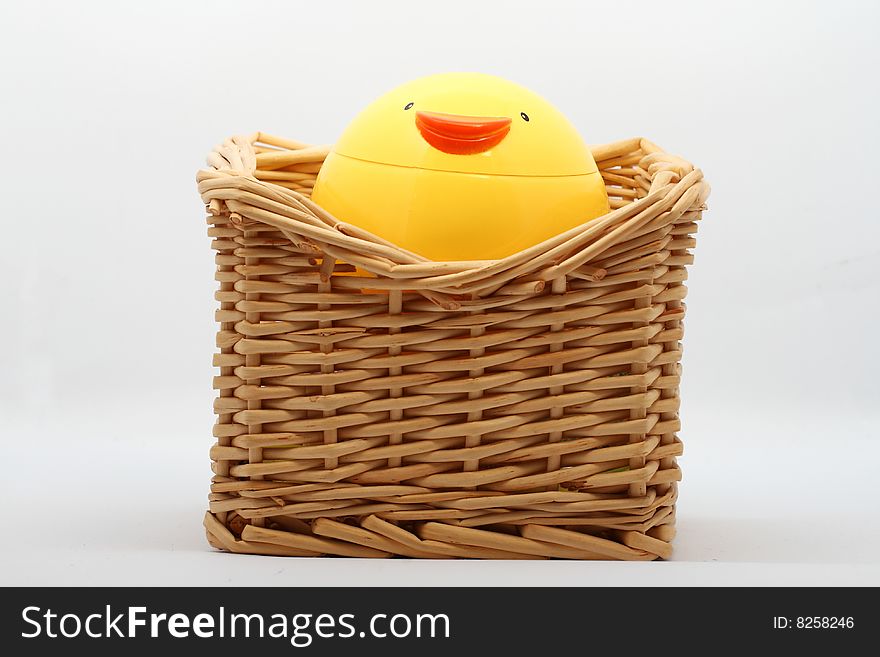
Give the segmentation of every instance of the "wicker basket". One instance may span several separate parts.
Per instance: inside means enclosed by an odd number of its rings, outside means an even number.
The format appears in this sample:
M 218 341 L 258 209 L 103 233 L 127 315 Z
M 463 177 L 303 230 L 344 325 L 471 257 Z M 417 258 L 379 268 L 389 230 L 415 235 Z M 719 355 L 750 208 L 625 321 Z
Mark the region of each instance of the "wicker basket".
M 679 387 L 685 269 L 709 188 L 698 168 L 643 139 L 629 139 L 592 149 L 611 199 L 611 213 L 501 261 L 439 263 L 428 261 L 332 217 L 307 198 L 327 150 L 259 133 L 228 140 L 208 156 L 209 168 L 198 173 L 198 188 L 207 208 L 219 284 L 216 423 L 210 508 L 204 520 L 210 545 L 231 552 L 302 556 L 620 559 L 650 560 L 671 555 L 679 471 Z

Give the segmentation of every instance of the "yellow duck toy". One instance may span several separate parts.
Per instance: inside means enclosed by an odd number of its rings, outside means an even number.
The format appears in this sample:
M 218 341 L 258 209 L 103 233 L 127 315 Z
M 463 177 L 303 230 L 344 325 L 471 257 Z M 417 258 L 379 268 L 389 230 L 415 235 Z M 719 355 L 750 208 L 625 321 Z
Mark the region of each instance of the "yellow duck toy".
M 337 218 L 364 229 L 407 250 L 436 261 L 491 260 L 514 254 L 609 211 L 607 193 L 594 159 L 579 133 L 557 109 L 535 93 L 511 82 L 488 74 L 450 73 L 421 78 L 398 87 L 364 109 L 347 128 L 326 159 L 318 175 L 311 198 Z

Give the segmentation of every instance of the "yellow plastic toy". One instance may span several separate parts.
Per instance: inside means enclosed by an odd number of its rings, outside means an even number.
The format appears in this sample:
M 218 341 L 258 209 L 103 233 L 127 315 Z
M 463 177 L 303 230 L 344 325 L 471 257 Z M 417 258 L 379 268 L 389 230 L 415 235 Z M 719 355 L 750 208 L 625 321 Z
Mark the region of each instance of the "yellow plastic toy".
M 425 77 L 400 86 L 368 106 L 352 122 L 323 163 L 311 198 L 339 219 L 365 229 L 405 249 L 436 261 L 491 260 L 513 254 L 610 211 L 604 184 L 591 153 L 577 131 L 559 111 L 536 94 L 507 80 L 483 74 L 453 73 Z

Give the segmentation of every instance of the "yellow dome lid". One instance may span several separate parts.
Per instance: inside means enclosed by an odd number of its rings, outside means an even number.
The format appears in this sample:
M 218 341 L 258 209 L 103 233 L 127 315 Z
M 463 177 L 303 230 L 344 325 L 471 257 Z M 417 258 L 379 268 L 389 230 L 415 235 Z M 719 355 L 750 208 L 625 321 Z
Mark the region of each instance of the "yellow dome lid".
M 439 171 L 516 176 L 564 176 L 589 174 L 597 171 L 595 161 L 580 135 L 563 114 L 540 96 L 521 86 L 495 76 L 473 73 L 445 73 L 421 78 L 404 84 L 389 92 L 364 109 L 350 124 L 334 147 L 335 153 L 359 160 L 391 165 Z

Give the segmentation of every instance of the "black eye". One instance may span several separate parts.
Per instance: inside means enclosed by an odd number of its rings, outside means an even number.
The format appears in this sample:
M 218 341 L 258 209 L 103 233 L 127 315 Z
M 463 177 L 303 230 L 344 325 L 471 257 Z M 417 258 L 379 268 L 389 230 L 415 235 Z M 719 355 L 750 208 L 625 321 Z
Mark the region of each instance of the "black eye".
M 404 108 L 404 110 L 408 110 L 412 108 L 414 104 L 413 102 L 409 102 Z
M 526 113 L 522 112 L 521 111 L 520 115 L 523 120 L 527 122 L 529 121 L 529 117 Z

